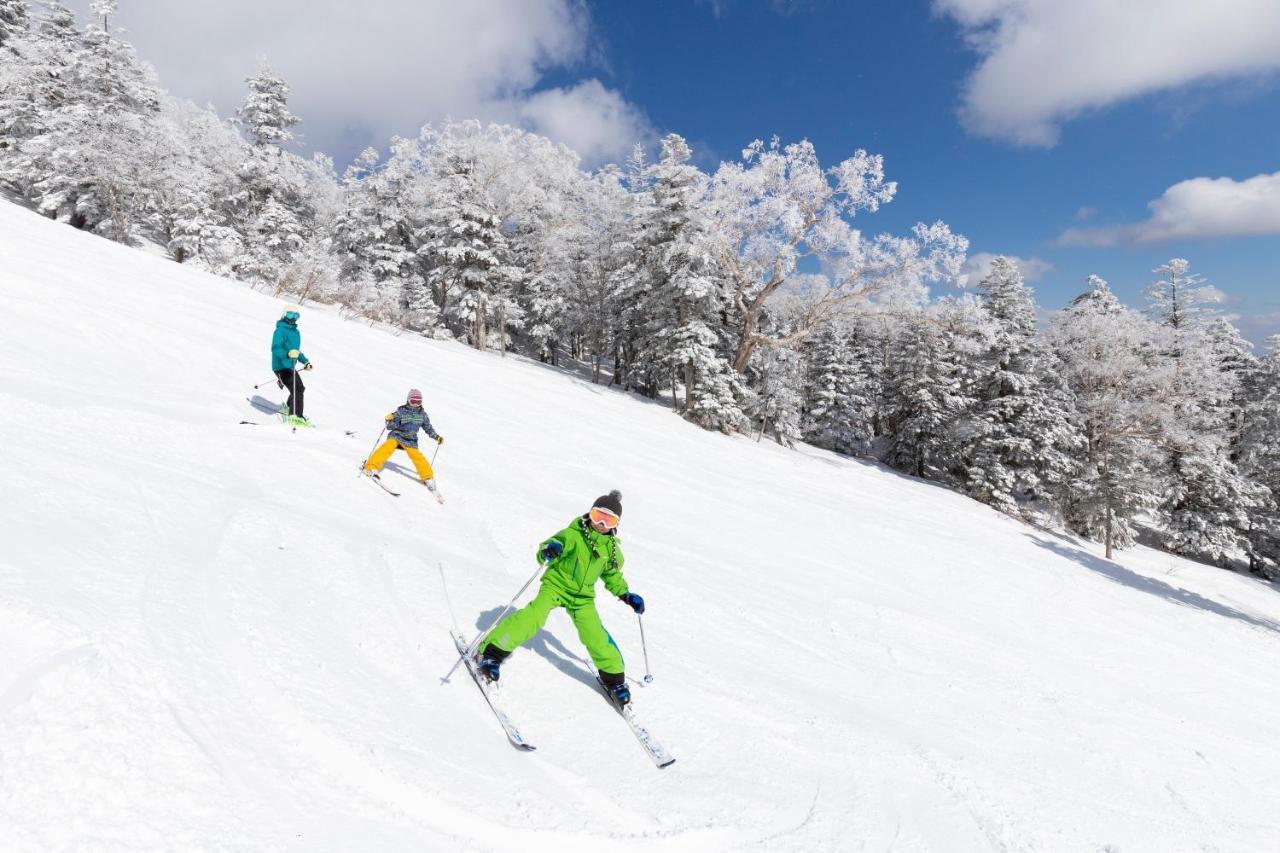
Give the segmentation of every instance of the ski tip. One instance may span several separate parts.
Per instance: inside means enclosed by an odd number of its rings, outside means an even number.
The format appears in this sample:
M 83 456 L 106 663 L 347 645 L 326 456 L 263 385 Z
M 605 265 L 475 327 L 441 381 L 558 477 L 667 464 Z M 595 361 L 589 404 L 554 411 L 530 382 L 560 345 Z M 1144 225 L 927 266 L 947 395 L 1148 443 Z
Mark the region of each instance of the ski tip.
M 667 761 L 663 763 L 657 765 L 658 769 L 664 769 L 671 766 L 676 763 L 676 759 L 672 758 Z

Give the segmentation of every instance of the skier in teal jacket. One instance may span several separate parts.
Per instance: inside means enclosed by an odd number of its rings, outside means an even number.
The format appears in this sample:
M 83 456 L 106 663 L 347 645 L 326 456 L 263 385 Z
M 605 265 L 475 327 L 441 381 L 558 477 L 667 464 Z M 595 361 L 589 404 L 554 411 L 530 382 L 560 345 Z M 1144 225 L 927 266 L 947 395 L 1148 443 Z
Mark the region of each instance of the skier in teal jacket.
M 301 337 L 297 325 L 301 312 L 297 306 L 287 306 L 276 325 L 271 344 L 272 362 L 272 369 L 277 377 L 280 387 L 289 391 L 289 397 L 287 402 L 288 414 L 304 420 L 304 399 L 305 387 L 298 374 L 297 364 L 301 362 L 303 371 L 312 369 L 312 363 L 300 349 Z
M 539 546 L 536 557 L 547 565 L 541 581 L 539 592 L 529 604 L 506 617 L 489 632 L 477 666 L 489 681 L 498 681 L 501 663 L 512 651 L 533 637 L 544 625 L 551 611 L 558 606 L 566 609 L 615 703 L 622 707 L 630 701 L 630 692 L 625 680 L 623 657 L 617 645 L 602 623 L 595 604 L 595 582 L 602 580 L 607 590 L 640 615 L 645 608 L 643 598 L 630 591 L 621 570 L 624 559 L 616 533 L 621 513 L 621 494 L 613 491 L 596 500 L 589 511 Z

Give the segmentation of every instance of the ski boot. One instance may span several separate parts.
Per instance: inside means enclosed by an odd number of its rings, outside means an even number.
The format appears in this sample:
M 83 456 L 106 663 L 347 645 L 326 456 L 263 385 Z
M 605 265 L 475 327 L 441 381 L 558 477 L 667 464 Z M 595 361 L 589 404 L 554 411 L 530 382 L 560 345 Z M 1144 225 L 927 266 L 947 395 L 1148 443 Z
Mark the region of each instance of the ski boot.
M 432 494 L 439 504 L 444 504 L 444 499 L 437 487 L 434 478 L 421 481 Z
M 615 674 L 600 672 L 601 680 L 605 687 L 613 704 L 620 710 L 630 702 L 631 695 L 623 673 Z
M 477 659 L 476 668 L 491 684 L 499 681 L 501 663 L 506 656 L 489 644 Z

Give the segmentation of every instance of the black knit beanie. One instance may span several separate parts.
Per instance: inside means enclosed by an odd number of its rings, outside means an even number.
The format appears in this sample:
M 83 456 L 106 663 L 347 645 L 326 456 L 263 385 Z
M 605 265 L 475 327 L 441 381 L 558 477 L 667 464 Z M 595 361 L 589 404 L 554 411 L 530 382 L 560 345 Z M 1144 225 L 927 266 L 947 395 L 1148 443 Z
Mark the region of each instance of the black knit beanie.
M 620 517 L 622 512 L 621 499 L 621 493 L 617 490 L 612 490 L 609 494 L 599 497 L 593 502 L 592 506 L 608 510 Z

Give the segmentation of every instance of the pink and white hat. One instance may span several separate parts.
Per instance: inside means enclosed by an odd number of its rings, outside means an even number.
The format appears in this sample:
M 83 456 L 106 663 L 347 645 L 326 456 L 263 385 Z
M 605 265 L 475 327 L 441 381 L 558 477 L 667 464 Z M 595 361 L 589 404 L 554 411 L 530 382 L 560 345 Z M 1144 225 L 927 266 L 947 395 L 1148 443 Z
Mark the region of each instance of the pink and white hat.
M 410 389 L 406 398 L 406 402 L 411 405 L 421 405 L 423 397 L 422 392 L 418 389 Z

